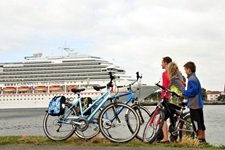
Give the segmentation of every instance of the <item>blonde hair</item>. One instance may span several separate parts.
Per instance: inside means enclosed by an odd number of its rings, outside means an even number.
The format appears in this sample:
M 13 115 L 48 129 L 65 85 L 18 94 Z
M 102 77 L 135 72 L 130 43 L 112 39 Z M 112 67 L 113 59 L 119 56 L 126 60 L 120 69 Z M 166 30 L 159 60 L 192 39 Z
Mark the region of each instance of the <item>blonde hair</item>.
M 175 75 L 179 75 L 180 73 L 179 69 L 176 63 L 174 62 L 170 62 L 167 67 L 167 74 L 169 79 L 171 80 L 171 78 Z

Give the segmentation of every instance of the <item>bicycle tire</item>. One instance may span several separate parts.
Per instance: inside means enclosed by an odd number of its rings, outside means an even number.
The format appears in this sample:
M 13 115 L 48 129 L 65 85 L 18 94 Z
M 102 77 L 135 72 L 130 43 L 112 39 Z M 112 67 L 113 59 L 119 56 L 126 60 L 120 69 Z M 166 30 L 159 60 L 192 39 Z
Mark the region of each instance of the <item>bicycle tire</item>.
M 140 122 L 139 118 L 137 114 L 129 105 L 120 102 L 116 102 L 108 105 L 102 110 L 99 116 L 99 125 L 100 131 L 105 138 L 113 142 L 122 143 L 128 142 L 132 140 L 136 135 L 138 132 L 140 128 Z M 127 125 L 128 119 L 127 111 L 131 112 L 130 113 L 129 119 L 131 120 L 132 118 L 132 124 L 130 124 L 134 131 L 135 132 L 131 133 L 130 130 Z M 116 116 L 115 114 L 116 112 Z
M 138 116 L 140 120 L 140 128 L 138 134 L 137 133 L 136 138 L 142 141 L 143 141 L 143 137 L 144 129 L 147 123 L 149 118 L 150 118 L 151 113 L 150 112 L 145 106 L 141 105 L 133 104 L 131 107 L 135 110 L 138 115 Z M 134 133 L 133 129 L 130 127 L 129 114 L 128 112 L 128 126 L 131 132 Z
M 84 131 L 82 131 L 76 130 L 75 132 L 76 136 L 77 136 L 82 139 L 88 140 L 93 138 L 99 134 L 100 132 L 99 126 L 98 123 L 98 117 L 101 111 L 100 109 L 95 115 L 89 122 L 88 124 L 88 128 Z
M 187 131 L 179 131 L 179 137 L 181 141 L 184 134 L 186 136 L 195 139 L 193 138 L 197 137 L 197 135 L 193 128 L 192 121 L 191 123 L 191 118 L 190 114 L 187 114 L 184 118 L 185 121 L 182 121 L 181 119 L 180 124 L 180 129 L 189 130 Z
M 143 142 L 148 143 L 153 143 L 156 139 L 160 132 L 160 129 L 162 129 L 165 119 L 165 112 L 163 110 L 159 109 L 156 114 L 153 121 L 150 126 L 150 122 L 153 116 L 149 118 L 149 120 L 145 127 L 143 135 Z
M 48 112 L 46 112 L 46 113 L 43 120 L 43 129 L 46 136 L 50 139 L 54 141 L 62 141 L 66 140 L 71 137 L 74 133 L 76 129 L 76 127 L 70 123 L 67 124 L 63 123 L 59 120 L 59 116 L 53 116 L 48 114 Z M 70 109 L 72 110 L 69 115 L 76 116 L 77 114 L 76 110 L 74 108 Z M 70 106 L 71 105 L 66 103 L 65 108 L 65 113 Z

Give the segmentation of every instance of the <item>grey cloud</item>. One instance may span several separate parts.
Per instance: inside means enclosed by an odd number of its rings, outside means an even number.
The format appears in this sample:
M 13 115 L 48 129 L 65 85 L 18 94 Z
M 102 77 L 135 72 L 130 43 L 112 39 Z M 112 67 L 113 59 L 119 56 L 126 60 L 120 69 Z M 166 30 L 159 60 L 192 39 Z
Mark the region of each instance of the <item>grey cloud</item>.
M 183 64 L 187 61 L 192 60 L 196 62 L 198 69 L 198 74 L 202 83 L 206 89 L 219 90 L 225 85 L 224 76 L 225 70 L 221 66 L 225 63 L 224 59 L 225 53 L 225 14 L 224 10 L 225 4 L 224 0 L 200 0 L 196 1 L 182 0 L 178 1 L 174 0 L 169 1 L 165 0 L 130 0 L 132 1 L 120 0 L 111 1 L 97 0 L 93 1 L 89 0 L 59 0 L 55 1 L 51 0 L 41 0 L 37 1 L 25 0 L 8 0 L 6 1 L 0 0 L 0 17 L 1 21 L 0 28 L 1 32 L 0 39 L 0 52 L 3 61 L 21 60 L 24 55 L 32 54 L 33 52 L 41 49 L 43 52 L 47 50 L 48 54 L 62 54 L 56 49 L 60 46 L 64 46 L 64 43 L 67 39 L 68 45 L 75 48 L 80 53 L 84 52 L 89 54 L 101 56 L 109 60 L 115 59 L 122 66 L 126 68 L 129 74 L 133 74 L 138 70 L 142 72 L 144 77 L 143 81 L 153 84 L 161 77 L 161 58 L 167 55 L 171 56 L 179 65 L 181 71 Z

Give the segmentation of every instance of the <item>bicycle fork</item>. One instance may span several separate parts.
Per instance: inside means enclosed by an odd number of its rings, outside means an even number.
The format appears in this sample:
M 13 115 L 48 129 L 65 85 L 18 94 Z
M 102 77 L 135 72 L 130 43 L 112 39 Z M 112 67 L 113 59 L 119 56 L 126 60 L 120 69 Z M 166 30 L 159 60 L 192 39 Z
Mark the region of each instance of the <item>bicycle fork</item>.
M 157 114 L 160 109 L 161 108 L 156 108 L 152 115 L 151 114 L 151 118 L 149 122 L 149 126 L 152 126 L 153 121 L 154 121 Z M 156 126 L 156 129 L 159 124 L 161 120 L 161 117 L 159 117 L 156 121 L 155 128 Z

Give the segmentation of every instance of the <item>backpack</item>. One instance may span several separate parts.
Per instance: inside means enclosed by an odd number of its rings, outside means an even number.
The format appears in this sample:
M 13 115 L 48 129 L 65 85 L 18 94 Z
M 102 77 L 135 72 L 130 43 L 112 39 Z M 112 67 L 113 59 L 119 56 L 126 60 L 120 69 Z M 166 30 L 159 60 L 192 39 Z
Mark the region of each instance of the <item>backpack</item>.
M 49 102 L 48 113 L 48 114 L 54 116 L 58 116 L 64 114 L 65 110 L 65 104 L 66 100 L 65 96 L 56 96 Z

